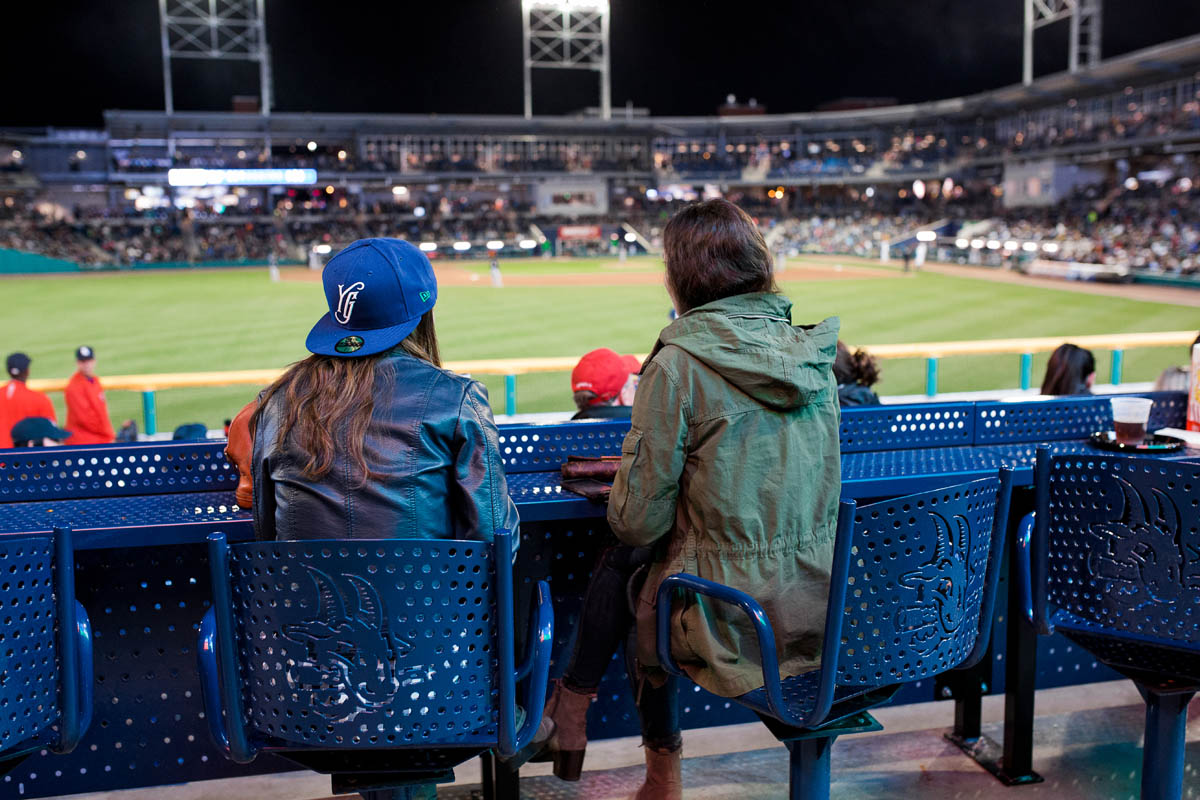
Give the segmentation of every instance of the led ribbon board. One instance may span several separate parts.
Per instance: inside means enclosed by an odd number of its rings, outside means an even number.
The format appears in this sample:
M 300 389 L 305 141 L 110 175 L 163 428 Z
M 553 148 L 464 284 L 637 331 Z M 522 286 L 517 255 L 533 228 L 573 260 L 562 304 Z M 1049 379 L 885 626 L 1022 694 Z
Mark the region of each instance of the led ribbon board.
M 177 168 L 168 170 L 168 183 L 172 186 L 188 187 L 211 186 L 262 186 L 285 185 L 311 185 L 317 183 L 317 171 L 313 169 L 218 169 Z

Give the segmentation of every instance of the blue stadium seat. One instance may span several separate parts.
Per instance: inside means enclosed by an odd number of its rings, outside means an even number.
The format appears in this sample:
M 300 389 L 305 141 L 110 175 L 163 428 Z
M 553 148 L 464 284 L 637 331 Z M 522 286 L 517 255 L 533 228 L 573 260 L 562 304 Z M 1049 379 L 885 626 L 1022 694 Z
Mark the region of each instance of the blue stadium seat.
M 672 659 L 669 640 L 671 605 L 677 589 L 741 607 L 756 630 L 761 655 L 764 687 L 734 699 L 755 711 L 772 732 L 790 751 L 790 796 L 796 800 L 828 800 L 830 788 L 830 748 L 836 736 L 881 728 L 866 710 L 888 701 L 902 684 L 978 663 L 987 649 L 1013 476 L 1003 469 L 998 476 L 858 507 L 851 501 L 841 503 L 824 638 L 828 644 L 820 669 L 798 676 L 781 679 L 772 624 L 759 604 L 746 593 L 687 574 L 669 575 L 659 590 L 657 601 L 658 652 L 662 664 L 671 672 L 682 672 Z
M 553 634 L 553 618 L 548 585 L 541 581 L 524 664 L 515 665 L 511 535 L 499 531 L 493 544 L 456 540 L 333 540 L 228 544 L 222 533 L 209 536 L 214 603 L 200 625 L 199 663 L 206 713 L 213 738 L 230 759 L 244 764 L 264 750 L 333 776 L 333 793 L 358 792 L 369 798 L 418 796 L 423 786 L 452 779 L 452 767 L 490 750 L 503 759 L 511 758 L 530 742 L 542 717 Z M 517 682 L 528 680 L 521 706 L 517 706 Z
M 1200 598 L 1200 535 L 1196 510 L 1200 502 L 1200 464 L 1105 455 L 1051 456 L 1047 448 L 1039 448 L 1035 470 L 1036 519 L 1022 526 L 1022 536 L 1032 535 L 1019 564 L 1027 614 L 1043 636 L 1060 632 L 1118 672 L 1133 680 L 1147 703 L 1141 793 L 1144 800 L 1181 797 L 1188 702 L 1200 686 L 1200 622 L 1194 613 Z
M 26 755 L 44 749 L 60 753 L 71 753 L 89 726 L 93 704 L 93 658 L 90 622 L 86 611 L 76 602 L 74 588 L 74 554 L 70 529 L 57 529 L 52 533 L 15 534 L 0 537 L 0 609 L 3 613 L 3 626 L 0 630 L 0 775 L 14 768 Z

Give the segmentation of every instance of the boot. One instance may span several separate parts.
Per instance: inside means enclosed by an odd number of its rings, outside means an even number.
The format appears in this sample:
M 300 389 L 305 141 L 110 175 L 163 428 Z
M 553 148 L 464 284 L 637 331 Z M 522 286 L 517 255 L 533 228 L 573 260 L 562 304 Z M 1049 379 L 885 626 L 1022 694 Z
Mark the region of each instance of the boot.
M 546 704 L 543 717 L 533 742 L 542 744 L 540 750 L 530 761 L 554 761 L 554 775 L 565 781 L 576 781 L 580 779 L 587 741 L 586 732 L 586 719 L 588 708 L 595 697 L 595 693 L 578 692 L 557 681 L 551 697 Z
M 649 747 L 645 747 L 646 769 L 646 777 L 633 800 L 682 800 L 681 757 L 681 748 L 667 751 L 662 751 Z

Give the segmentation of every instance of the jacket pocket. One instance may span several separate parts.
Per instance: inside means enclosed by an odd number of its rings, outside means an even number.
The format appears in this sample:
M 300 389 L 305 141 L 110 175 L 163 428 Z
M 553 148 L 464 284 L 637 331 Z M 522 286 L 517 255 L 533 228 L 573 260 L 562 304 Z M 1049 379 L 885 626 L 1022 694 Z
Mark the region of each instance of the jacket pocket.
M 629 456 L 635 459 L 640 449 L 640 445 L 643 435 L 643 431 L 631 427 L 630 431 L 623 440 L 621 448 L 621 453 L 622 457 Z

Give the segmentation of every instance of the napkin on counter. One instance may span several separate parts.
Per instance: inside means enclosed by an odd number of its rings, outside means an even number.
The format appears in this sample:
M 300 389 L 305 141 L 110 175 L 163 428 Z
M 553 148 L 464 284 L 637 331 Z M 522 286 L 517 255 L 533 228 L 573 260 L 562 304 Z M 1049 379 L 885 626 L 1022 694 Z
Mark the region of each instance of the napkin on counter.
M 1155 434 L 1174 437 L 1183 440 L 1189 449 L 1200 449 L 1200 431 L 1189 431 L 1181 429 L 1171 428 L 1163 428 L 1156 431 Z

